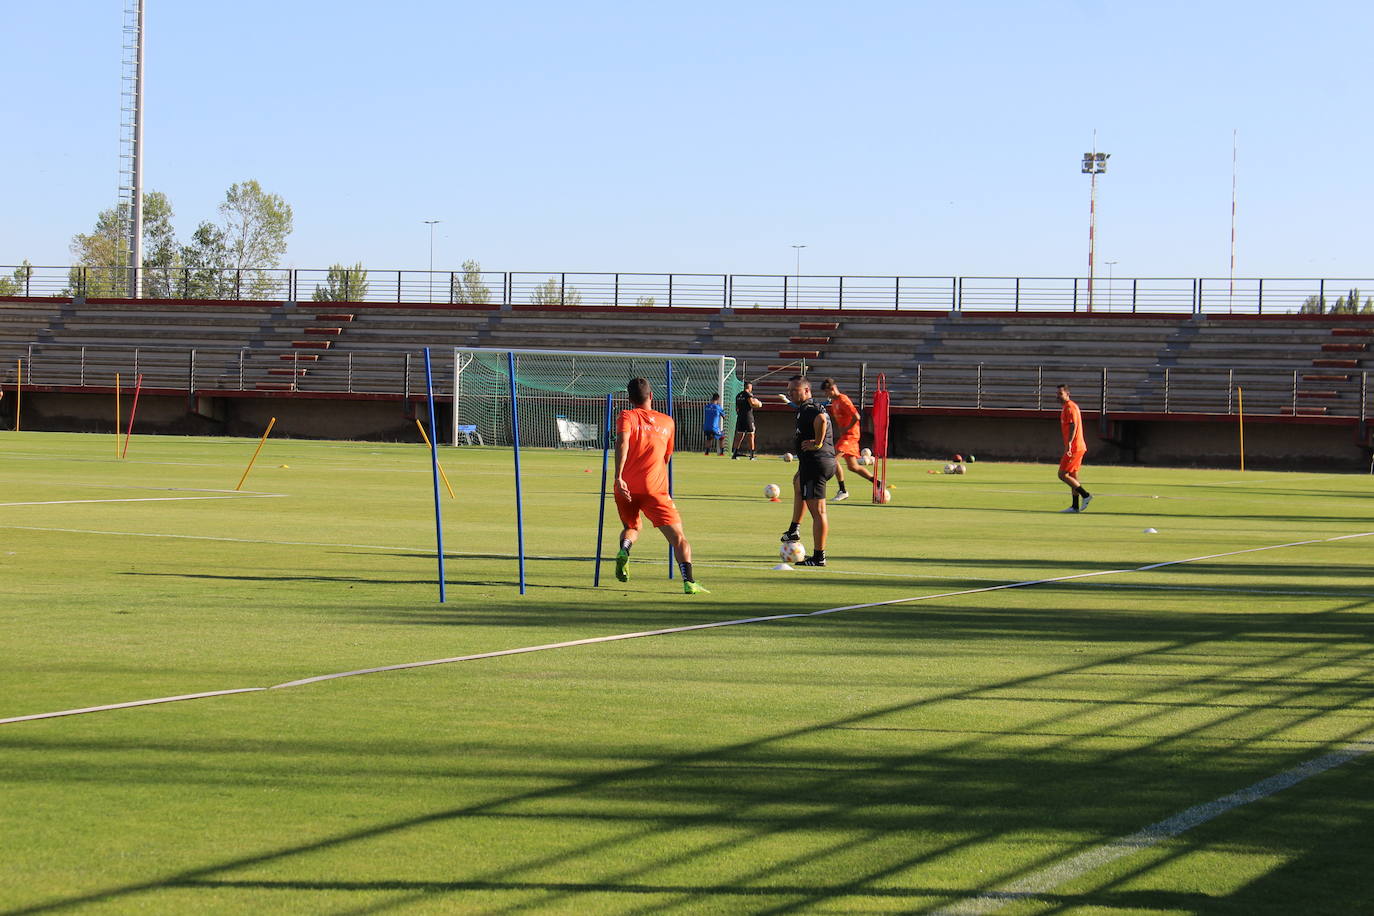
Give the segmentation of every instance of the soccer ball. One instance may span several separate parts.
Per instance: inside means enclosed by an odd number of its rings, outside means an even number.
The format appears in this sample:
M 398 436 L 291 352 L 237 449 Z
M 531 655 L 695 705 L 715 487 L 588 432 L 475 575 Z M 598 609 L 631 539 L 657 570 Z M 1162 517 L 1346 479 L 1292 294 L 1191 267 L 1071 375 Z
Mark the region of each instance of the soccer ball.
M 892 493 L 890 489 L 884 489 L 879 495 L 878 502 L 882 504 L 890 503 L 892 499 Z
M 874 457 L 870 454 L 860 455 L 859 462 L 860 466 L 872 466 L 875 461 Z
M 967 460 L 971 463 L 976 462 L 976 456 L 970 454 Z
M 966 465 L 962 463 L 958 463 L 954 467 L 953 473 L 957 475 L 961 475 L 966 474 Z
M 952 474 L 956 473 L 956 465 L 952 463 L 947 463 L 943 469 L 943 474 Z
M 784 563 L 793 564 L 798 563 L 804 559 L 806 555 L 806 550 L 803 544 L 799 541 L 789 541 L 781 544 L 779 551 L 780 558 Z
M 953 462 L 957 464 L 962 462 L 963 460 L 962 456 L 957 453 L 953 455 Z
M 861 450 L 860 455 L 861 458 L 871 458 L 873 454 L 870 448 L 865 448 Z
M 764 493 L 765 497 L 771 500 L 776 500 L 780 497 L 781 491 L 779 486 L 775 484 L 767 484 L 764 489 Z
M 790 462 L 794 461 L 795 456 L 791 453 L 785 453 L 782 457 L 785 462 Z

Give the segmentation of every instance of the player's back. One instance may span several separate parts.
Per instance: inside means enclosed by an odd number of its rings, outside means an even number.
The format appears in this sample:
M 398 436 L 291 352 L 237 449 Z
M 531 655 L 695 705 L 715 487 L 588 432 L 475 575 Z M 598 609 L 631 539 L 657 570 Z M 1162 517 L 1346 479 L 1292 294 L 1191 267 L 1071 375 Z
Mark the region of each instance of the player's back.
M 626 445 L 624 462 L 621 469 L 621 476 L 632 493 L 651 493 L 666 492 L 668 488 L 666 466 L 666 460 L 672 454 L 675 431 L 675 421 L 667 415 L 647 408 L 630 408 L 622 411 L 618 420 L 617 433 Z

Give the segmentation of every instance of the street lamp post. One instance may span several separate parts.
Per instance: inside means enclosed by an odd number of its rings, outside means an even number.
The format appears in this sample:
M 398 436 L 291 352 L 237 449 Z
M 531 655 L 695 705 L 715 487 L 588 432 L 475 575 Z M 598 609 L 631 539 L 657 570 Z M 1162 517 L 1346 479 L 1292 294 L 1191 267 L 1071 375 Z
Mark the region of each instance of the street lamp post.
M 1116 260 L 1109 260 L 1105 262 L 1109 269 L 1109 293 L 1108 312 L 1112 311 L 1114 300 L 1114 265 L 1119 262 Z
M 434 239 L 434 226 L 443 220 L 424 220 L 423 222 L 429 226 L 429 260 L 428 293 L 428 301 L 433 303 L 433 261 Z
M 1095 271 L 1095 233 L 1096 187 L 1097 175 L 1105 173 L 1107 160 L 1111 154 L 1093 151 L 1083 154 L 1081 171 L 1091 176 L 1090 207 L 1089 246 L 1088 262 L 1089 266 L 1087 293 L 1087 311 L 1091 313 L 1093 305 L 1093 290 Z
M 804 244 L 795 244 L 791 246 L 795 251 L 796 255 L 795 277 L 794 284 L 796 288 L 795 295 L 798 308 L 800 308 L 801 304 L 800 269 L 800 262 L 801 250 L 808 246 Z M 786 301 L 783 305 L 786 306 Z

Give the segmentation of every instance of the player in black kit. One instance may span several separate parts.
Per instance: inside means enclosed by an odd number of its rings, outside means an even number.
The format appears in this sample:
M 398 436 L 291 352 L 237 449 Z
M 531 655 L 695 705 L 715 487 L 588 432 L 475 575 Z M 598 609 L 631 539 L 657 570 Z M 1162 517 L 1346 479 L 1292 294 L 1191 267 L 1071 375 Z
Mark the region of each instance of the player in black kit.
M 795 375 L 788 382 L 788 399 L 797 409 L 794 445 L 799 461 L 799 469 L 793 478 L 794 498 L 792 524 L 780 540 L 784 542 L 800 540 L 799 528 L 804 508 L 812 516 L 813 554 L 800 562 L 799 566 L 822 567 L 826 565 L 826 544 L 828 532 L 828 521 L 826 505 L 826 483 L 837 472 L 832 424 L 826 410 L 812 399 L 811 385 L 807 379 Z
M 755 432 L 754 409 L 763 405 L 752 393 L 753 382 L 745 382 L 743 390 L 735 398 L 737 436 L 732 452 L 732 460 L 739 458 L 747 435 L 749 460 L 755 460 Z

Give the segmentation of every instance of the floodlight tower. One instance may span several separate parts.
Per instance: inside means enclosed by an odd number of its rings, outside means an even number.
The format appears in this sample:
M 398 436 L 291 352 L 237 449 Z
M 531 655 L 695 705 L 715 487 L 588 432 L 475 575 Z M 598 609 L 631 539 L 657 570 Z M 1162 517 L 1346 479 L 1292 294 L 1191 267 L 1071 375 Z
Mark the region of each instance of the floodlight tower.
M 142 294 L 143 226 L 143 145 L 144 27 L 145 17 L 144 0 L 130 0 L 124 14 L 123 35 L 123 64 L 121 98 L 121 168 L 120 199 L 126 222 L 125 227 L 129 249 L 128 297 L 140 298 Z
M 1091 313 L 1093 306 L 1093 289 L 1095 273 L 1095 236 L 1096 190 L 1097 175 L 1106 173 L 1106 163 L 1111 154 L 1093 151 L 1083 154 L 1081 171 L 1091 177 L 1088 264 L 1087 311 Z

